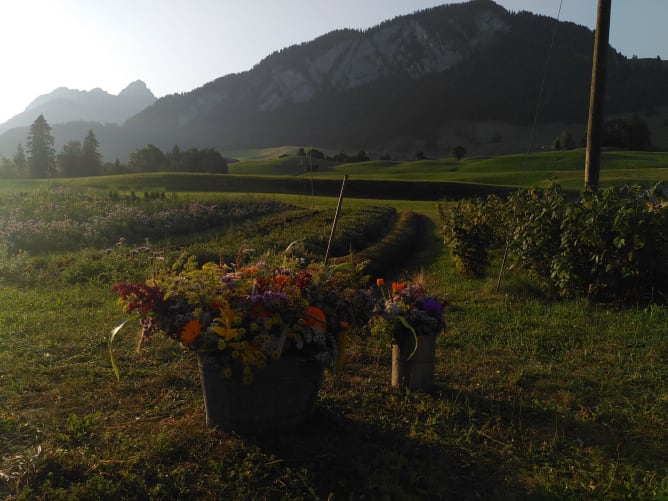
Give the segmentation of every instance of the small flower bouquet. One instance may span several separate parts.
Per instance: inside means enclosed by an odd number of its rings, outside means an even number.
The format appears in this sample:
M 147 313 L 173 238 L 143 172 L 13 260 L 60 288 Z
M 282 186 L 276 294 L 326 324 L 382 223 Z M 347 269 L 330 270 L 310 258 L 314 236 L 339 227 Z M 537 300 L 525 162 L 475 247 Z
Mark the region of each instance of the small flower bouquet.
M 406 345 L 407 338 L 414 341 L 413 352 L 408 356 L 409 360 L 417 349 L 418 336 L 435 336 L 446 328 L 446 322 L 444 314 L 444 308 L 447 302 L 436 295 L 427 292 L 426 288 L 419 280 L 412 282 L 392 282 L 389 293 L 384 290 L 384 279 L 378 278 L 377 283 L 383 295 L 376 308 L 377 317 L 372 328 L 374 334 L 387 337 L 396 345 Z
M 365 325 L 374 306 L 370 292 L 354 286 L 354 274 L 345 266 L 328 269 L 316 266 L 303 266 L 295 259 L 295 267 L 271 266 L 263 261 L 253 266 L 233 268 L 211 262 L 201 267 L 191 258 L 182 260 L 169 271 L 158 273 L 150 280 L 140 283 L 122 282 L 113 286 L 127 312 L 138 315 L 141 325 L 143 338 L 148 338 L 158 332 L 206 356 L 213 357 L 222 365 L 224 378 L 240 378 L 246 384 L 252 383 L 255 373 L 278 359 L 292 356 L 311 357 L 318 360 L 324 368 L 340 367 L 343 356 L 341 345 L 348 330 Z M 118 378 L 118 371 L 112 356 L 112 366 Z M 117 330 L 112 331 L 111 342 Z
M 377 279 L 377 285 L 381 288 L 382 298 L 376 307 L 376 317 L 372 327 L 372 333 L 390 339 L 392 343 L 392 375 L 391 382 L 393 387 L 406 388 L 417 391 L 430 390 L 434 382 L 436 336 L 447 327 L 443 311 L 446 302 L 435 295 L 428 292 L 420 279 L 410 282 L 393 282 L 389 293 L 385 292 L 383 279 Z

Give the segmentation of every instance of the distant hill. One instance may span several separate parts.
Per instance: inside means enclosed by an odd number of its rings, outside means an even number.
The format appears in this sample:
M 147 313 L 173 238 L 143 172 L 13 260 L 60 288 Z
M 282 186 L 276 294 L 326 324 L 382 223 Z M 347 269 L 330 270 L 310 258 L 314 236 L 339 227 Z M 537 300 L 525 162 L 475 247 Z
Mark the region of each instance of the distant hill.
M 48 94 L 42 95 L 33 100 L 24 111 L 13 117 L 0 125 L 0 134 L 15 128 L 29 126 L 42 113 L 51 125 L 80 121 L 98 122 L 102 124 L 107 124 L 111 123 L 120 124 L 156 101 L 156 98 L 141 79 L 131 83 L 117 95 L 110 94 L 100 88 L 84 91 L 60 87 Z
M 294 144 L 355 153 L 360 150 L 406 157 L 422 151 L 429 156 L 444 156 L 454 145 L 465 145 L 470 155 L 509 153 L 525 150 L 549 54 L 549 68 L 544 83 L 534 147 L 546 146 L 566 127 L 576 139 L 584 133 L 587 114 L 593 45 L 593 31 L 565 21 L 556 24 L 555 43 L 550 51 L 555 19 L 524 12 L 511 13 L 490 0 L 473 0 L 465 3 L 445 5 L 394 18 L 367 30 L 339 30 L 271 54 L 247 72 L 224 76 L 187 93 L 165 96 L 128 119 L 123 125 L 95 130 L 106 160 L 126 159 L 130 152 L 151 142 L 165 151 L 174 147 L 213 147 L 224 151 Z M 668 63 L 662 61 L 629 59 L 610 48 L 606 108 L 608 115 L 635 112 L 649 114 L 668 103 Z M 11 155 L 17 144 L 0 135 L 0 154 Z M 53 131 L 57 141 L 66 142 L 68 125 Z M 56 121 L 45 113 L 48 122 Z

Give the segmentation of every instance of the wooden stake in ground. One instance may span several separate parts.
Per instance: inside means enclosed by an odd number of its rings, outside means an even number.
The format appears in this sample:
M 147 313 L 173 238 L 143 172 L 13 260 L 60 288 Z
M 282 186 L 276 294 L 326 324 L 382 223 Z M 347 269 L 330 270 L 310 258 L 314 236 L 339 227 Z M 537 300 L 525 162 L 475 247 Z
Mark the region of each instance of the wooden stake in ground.
M 605 78 L 610 22 L 611 0 L 598 0 L 597 23 L 595 32 L 594 51 L 592 69 L 592 75 L 587 133 L 587 139 L 585 166 L 585 187 L 598 191 L 599 184 L 600 162 L 600 147 L 603 123 L 603 107 L 605 88 Z
M 339 197 L 335 214 L 325 255 L 324 262 L 326 265 L 329 256 L 331 244 L 335 233 L 336 226 L 338 221 L 339 213 L 341 208 L 345 183 L 348 177 L 347 173 L 344 176 Z

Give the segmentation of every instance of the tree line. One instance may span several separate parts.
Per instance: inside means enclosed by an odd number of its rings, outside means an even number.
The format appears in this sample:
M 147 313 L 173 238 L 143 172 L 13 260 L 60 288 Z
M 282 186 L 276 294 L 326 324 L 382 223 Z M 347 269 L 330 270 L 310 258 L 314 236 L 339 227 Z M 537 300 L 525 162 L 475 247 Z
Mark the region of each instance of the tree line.
M 601 146 L 621 149 L 636 150 L 646 150 L 652 147 L 651 133 L 646 123 L 636 113 L 628 117 L 616 118 L 605 121 L 603 127 L 603 133 L 601 141 Z M 578 141 L 575 140 L 569 131 L 563 129 L 560 134 L 554 139 L 552 146 L 553 150 L 566 150 L 578 147 L 586 147 L 586 131 L 583 132 Z
M 71 140 L 63 146 L 60 152 L 56 153 L 51 126 L 41 113 L 30 126 L 25 148 L 19 143 L 12 159 L 0 158 L 0 177 L 11 178 L 37 178 L 76 177 L 145 172 L 174 171 L 218 173 L 228 173 L 227 162 L 220 152 L 212 148 L 193 148 L 183 151 L 176 145 L 167 153 L 163 153 L 157 146 L 150 144 L 131 153 L 127 164 L 123 164 L 117 159 L 112 163 L 103 163 L 101 155 L 98 150 L 100 145 L 93 131 L 89 130 L 83 140 Z

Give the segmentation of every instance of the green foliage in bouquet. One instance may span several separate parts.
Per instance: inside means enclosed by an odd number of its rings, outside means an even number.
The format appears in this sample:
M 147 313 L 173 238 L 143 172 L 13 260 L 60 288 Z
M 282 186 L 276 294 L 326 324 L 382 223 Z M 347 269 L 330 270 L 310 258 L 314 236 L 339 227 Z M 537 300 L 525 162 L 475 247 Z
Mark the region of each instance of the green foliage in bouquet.
M 360 287 L 355 269 L 346 264 L 331 268 L 313 264 L 307 265 L 296 259 L 276 266 L 263 259 L 250 266 L 231 267 L 225 264 L 207 263 L 200 267 L 195 260 L 184 256 L 170 268 L 158 272 L 146 282 L 121 282 L 113 286 L 127 312 L 140 318 L 142 339 L 146 339 L 159 332 L 187 347 L 218 359 L 223 364 L 225 377 L 237 377 L 249 384 L 253 381 L 253 372 L 282 357 L 297 356 L 313 357 L 329 368 L 340 366 L 342 355 L 339 348 L 348 332 L 366 324 L 373 307 L 371 292 Z M 117 333 L 121 326 L 113 330 L 109 345 Z M 112 355 L 112 365 L 117 376 L 118 372 Z

